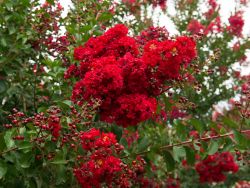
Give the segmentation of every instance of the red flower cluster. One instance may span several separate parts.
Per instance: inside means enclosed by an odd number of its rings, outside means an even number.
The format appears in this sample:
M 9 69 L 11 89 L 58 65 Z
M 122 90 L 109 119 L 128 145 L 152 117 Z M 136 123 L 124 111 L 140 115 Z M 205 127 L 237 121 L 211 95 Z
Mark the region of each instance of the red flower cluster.
M 107 107 L 103 113 L 102 120 L 109 122 L 111 122 L 115 121 L 118 125 L 122 125 L 125 127 L 128 125 L 135 125 L 150 118 L 152 115 L 156 110 L 156 101 L 154 98 L 150 98 L 145 95 L 137 94 L 132 94 L 128 95 L 123 95 L 118 98 L 117 101 L 116 106 L 117 104 L 118 108 L 114 107 L 115 108 L 111 107 L 109 110 Z
M 80 61 L 80 66 L 73 65 L 69 67 L 65 74 L 65 78 L 69 78 L 70 75 L 81 78 L 74 86 L 72 100 L 80 104 L 84 101 L 89 101 L 94 98 L 102 101 L 100 109 L 101 120 L 111 123 L 114 122 L 125 127 L 131 125 L 135 125 L 152 117 L 156 110 L 157 103 L 155 97 L 164 92 L 165 86 L 164 85 L 167 80 L 178 79 L 180 76 L 180 68 L 188 66 L 196 56 L 196 43 L 192 38 L 184 36 L 178 37 L 175 40 L 167 38 L 168 34 L 164 29 L 151 28 L 147 31 L 143 32 L 141 36 L 135 38 L 127 36 L 129 29 L 120 23 L 100 36 L 91 38 L 82 46 L 75 48 L 74 53 L 74 59 Z
M 234 172 L 234 173 L 238 171 L 238 165 L 234 162 L 234 158 L 231 153 L 227 152 L 222 152 L 224 153 L 217 153 L 213 155 L 208 156 L 206 159 L 196 164 L 196 170 L 199 174 L 201 183 L 202 182 L 218 182 L 225 181 L 226 179 L 225 172 L 230 172 L 228 171 Z
M 113 145 L 118 142 L 117 141 L 115 135 L 112 133 L 101 133 L 100 130 L 92 128 L 90 131 L 82 133 L 80 136 L 81 141 L 83 149 L 87 150 L 91 150 L 95 149 L 95 147 L 101 148 L 102 147 L 109 147 Z
M 208 10 L 205 14 L 205 15 L 207 19 L 211 19 L 218 10 L 218 5 L 216 1 L 217 0 L 208 0 L 208 5 L 209 9 Z
M 223 31 L 223 29 L 221 25 L 221 20 L 219 16 L 217 16 L 214 20 L 210 22 L 208 26 L 206 28 L 204 32 L 205 36 L 206 35 L 209 33 L 218 33 Z
M 104 133 L 97 129 L 94 128 L 89 131 L 81 133 L 80 137 L 83 149 L 91 152 L 91 154 L 85 158 L 83 163 L 78 167 L 74 168 L 74 173 L 77 179 L 82 186 L 83 187 L 101 187 L 102 183 L 107 183 L 105 184 L 110 185 L 119 177 L 118 173 L 122 171 L 122 162 L 119 158 L 115 157 L 111 148 L 115 146 L 115 153 L 119 153 L 123 148 L 117 142 L 115 135 L 112 133 Z
M 187 31 L 188 31 L 192 34 L 198 34 L 203 32 L 205 28 L 198 20 L 192 19 L 187 26 Z
M 231 33 L 236 36 L 240 37 L 242 34 L 243 27 L 244 25 L 244 21 L 242 17 L 242 12 L 238 12 L 234 15 L 230 16 L 229 21 L 230 25 L 229 28 L 228 28 Z
M 216 17 L 216 18 L 210 21 L 208 25 L 202 25 L 198 20 L 194 19 L 191 20 L 187 26 L 187 31 L 188 31 L 192 34 L 200 34 L 208 35 L 210 33 L 218 33 L 223 31 L 222 25 L 221 24 L 221 20 L 219 16 Z
M 105 185 L 109 187 L 122 187 L 127 188 L 133 185 L 142 184 L 144 169 L 145 161 L 140 157 L 133 161 L 131 165 L 124 164 L 121 159 L 116 156 L 125 148 L 118 143 L 114 134 L 112 133 L 104 133 L 97 129 L 93 128 L 87 132 L 80 133 L 81 142 L 83 149 L 87 151 L 86 156 L 81 156 L 77 158 L 82 160 L 79 165 L 74 168 L 74 174 L 82 187 L 87 188 L 95 187 L 97 188 L 101 187 Z
M 120 159 L 113 156 L 109 156 L 105 157 L 94 155 L 90 157 L 91 159 L 85 163 L 79 168 L 74 169 L 74 173 L 81 186 L 85 188 L 99 187 L 103 187 L 100 185 L 105 182 L 109 185 L 112 185 L 112 182 L 115 180 L 117 173 L 121 171 L 121 161 Z

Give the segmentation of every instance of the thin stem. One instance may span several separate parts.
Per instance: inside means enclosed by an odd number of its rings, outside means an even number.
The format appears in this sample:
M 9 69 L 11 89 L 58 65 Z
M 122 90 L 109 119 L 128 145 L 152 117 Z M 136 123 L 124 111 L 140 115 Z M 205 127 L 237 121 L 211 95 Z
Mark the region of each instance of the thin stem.
M 205 137 L 197 139 L 192 140 L 188 140 L 186 141 L 173 144 L 162 146 L 159 148 L 160 151 L 172 148 L 178 146 L 188 145 L 194 142 L 198 141 L 198 142 L 202 141 L 206 141 L 216 139 L 232 136 L 234 134 L 232 133 L 229 133 L 220 135 Z M 147 149 L 146 151 L 140 152 L 135 154 L 137 155 L 141 155 L 145 154 L 149 152 Z M 250 132 L 250 130 L 242 130 L 244 131 L 240 131 L 240 133 L 246 133 Z M 130 156 L 128 155 L 123 157 L 121 158 L 127 158 Z
M 1 156 L 4 154 L 9 152 L 18 150 L 18 147 L 14 147 L 12 148 L 11 148 L 0 153 L 0 157 Z

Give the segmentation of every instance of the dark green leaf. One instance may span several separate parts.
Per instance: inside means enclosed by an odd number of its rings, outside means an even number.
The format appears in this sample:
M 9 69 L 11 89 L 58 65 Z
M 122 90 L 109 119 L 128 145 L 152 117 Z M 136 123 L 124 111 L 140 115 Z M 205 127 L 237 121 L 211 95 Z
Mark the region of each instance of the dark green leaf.
M 25 153 L 29 152 L 31 149 L 33 145 L 32 146 L 31 142 L 27 141 L 21 141 L 23 142 L 19 142 L 18 145 L 18 149 L 23 151 Z
M 59 165 L 62 164 L 67 164 L 68 163 L 67 160 L 66 161 L 62 153 L 58 153 L 50 163 L 53 164 Z
M 231 119 L 226 117 L 224 117 L 223 120 L 224 124 L 229 127 L 231 128 L 235 128 L 234 129 L 239 127 L 238 124 Z
M 111 131 L 115 134 L 118 141 L 121 139 L 123 133 L 123 129 L 121 127 L 114 125 L 116 126 L 112 126 Z
M 5 175 L 7 172 L 7 167 L 6 163 L 2 160 L 0 160 L 0 179 L 2 179 Z
M 138 147 L 138 152 L 141 152 L 146 150 L 150 144 L 150 143 L 147 137 L 145 137 L 139 142 Z
M 4 138 L 4 132 L 0 133 L 0 151 L 4 151 L 6 148 L 6 146 Z
M 174 125 L 176 128 L 177 135 L 180 136 L 181 139 L 184 140 L 187 138 L 187 130 L 185 126 L 180 122 L 182 121 L 176 121 L 175 120 Z
M 175 166 L 175 161 L 172 155 L 169 151 L 165 150 L 163 152 L 162 150 L 162 155 L 165 161 L 166 165 L 168 171 L 170 171 L 174 170 Z
M 97 19 L 100 21 L 106 21 L 110 20 L 113 16 L 111 13 L 107 12 L 103 12 L 99 18 Z
M 32 153 L 28 152 L 30 153 L 22 154 L 22 155 L 19 161 L 21 167 L 24 168 L 29 168 L 31 164 L 33 157 Z
M 187 147 L 184 147 L 186 152 L 186 156 L 187 162 L 189 165 L 193 165 L 195 162 L 195 154 L 194 150 L 186 146 Z
M 200 133 L 204 132 L 203 131 L 203 126 L 202 122 L 197 119 L 191 119 L 190 121 L 191 125 L 193 125 L 196 130 Z
M 126 139 L 127 138 L 122 138 L 124 137 L 121 138 L 119 143 L 125 147 L 123 148 L 126 148 L 127 150 L 128 146 L 128 143 Z
M 250 144 L 249 140 L 247 140 L 245 136 L 239 132 L 235 130 L 234 133 L 234 138 L 238 145 L 244 148 L 250 148 L 249 144 Z
M 8 87 L 7 83 L 3 80 L 0 80 L 0 93 L 4 93 L 6 91 Z

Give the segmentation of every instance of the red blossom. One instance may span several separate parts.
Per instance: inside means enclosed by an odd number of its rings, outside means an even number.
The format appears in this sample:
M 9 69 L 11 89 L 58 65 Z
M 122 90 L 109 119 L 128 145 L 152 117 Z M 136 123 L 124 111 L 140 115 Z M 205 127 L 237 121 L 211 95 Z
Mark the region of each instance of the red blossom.
M 115 144 L 116 142 L 117 144 L 116 136 L 112 133 L 102 133 L 100 138 L 97 139 L 95 145 L 99 147 L 110 147 L 110 146 Z
M 230 171 L 234 173 L 238 171 L 238 165 L 234 162 L 234 158 L 231 153 L 227 152 L 222 152 L 224 153 L 217 153 L 213 155 L 210 155 L 205 159 L 197 163 L 195 169 L 196 167 L 196 171 L 199 173 L 201 182 L 218 182 L 225 181 L 226 179 L 225 172 L 230 172 Z
M 229 21 L 230 25 L 229 28 L 228 28 L 231 33 L 236 36 L 240 37 L 242 34 L 243 27 L 244 25 L 244 21 L 242 17 L 242 12 L 236 12 L 236 14 L 231 16 L 230 15 Z
M 187 31 L 188 31 L 192 34 L 198 34 L 204 31 L 205 28 L 198 20 L 192 19 L 187 26 Z
M 108 122 L 115 122 L 119 125 L 121 125 L 125 127 L 131 125 L 135 125 L 152 117 L 152 116 L 156 111 L 156 101 L 154 98 L 150 98 L 144 95 L 138 94 L 131 94 L 129 95 L 123 95 L 118 98 L 116 102 L 116 107 L 110 109 L 110 111 L 103 111 L 101 114 L 101 119 Z
M 106 65 L 99 68 L 100 69 L 95 69 L 88 72 L 86 74 L 84 78 L 82 83 L 84 88 L 84 98 L 88 100 L 91 97 L 100 98 L 109 96 L 113 96 L 120 93 L 121 89 L 122 91 L 123 83 L 122 70 L 116 65 Z
M 218 33 L 222 31 L 221 20 L 219 16 L 217 16 L 214 20 L 210 22 L 208 26 L 205 28 L 204 34 L 207 35 L 210 33 Z
M 107 122 L 116 123 L 125 127 L 129 125 L 135 125 L 152 117 L 155 112 L 156 106 L 156 101 L 153 97 L 160 95 L 165 89 L 170 87 L 164 85 L 165 81 L 180 78 L 180 71 L 181 67 L 187 67 L 197 56 L 195 41 L 190 37 L 184 36 L 173 39 L 168 39 L 168 32 L 162 28 L 151 28 L 143 33 L 137 40 L 135 38 L 127 36 L 128 32 L 128 28 L 122 24 L 118 24 L 108 30 L 101 36 L 91 38 L 82 46 L 75 48 L 74 53 L 75 60 L 81 61 L 79 66 L 71 66 L 64 75 L 67 78 L 72 75 L 81 79 L 75 84 L 72 95 L 72 99 L 75 103 L 82 104 L 84 100 L 87 101 L 91 100 L 92 98 L 101 100 L 100 111 L 101 119 Z
M 146 94 L 150 92 L 149 89 L 150 85 L 149 74 L 149 70 L 147 65 L 141 60 L 143 59 L 136 58 L 129 53 L 128 52 L 121 60 L 120 58 L 119 64 L 122 69 L 122 73 L 124 81 L 124 87 L 127 89 L 123 92 L 130 93 L 139 93 Z
M 82 133 L 80 136 L 83 149 L 88 150 L 90 150 L 94 148 L 94 141 L 95 141 L 97 137 L 99 137 L 101 133 L 100 132 L 98 129 L 92 128 L 94 129 L 92 129 L 87 132 Z
M 99 156 L 93 156 L 92 159 L 84 163 L 79 167 L 74 169 L 74 173 L 78 181 L 81 185 L 83 188 L 87 187 L 91 188 L 92 187 L 101 187 L 102 183 L 106 183 L 108 185 L 112 185 L 112 182 L 118 177 L 117 173 L 121 171 L 121 161 L 119 158 L 112 156 L 103 157 Z
M 82 60 L 83 59 L 84 51 L 85 53 L 85 48 L 81 46 L 77 47 L 74 49 L 74 59 L 77 60 Z
M 217 10 L 218 12 L 218 5 L 216 1 L 217 0 L 208 0 L 208 5 L 209 9 L 208 10 L 205 14 L 205 15 L 207 19 L 211 19 L 214 15 L 216 12 Z
M 64 78 L 67 79 L 74 76 L 74 77 L 78 77 L 79 75 L 79 71 L 77 66 L 75 65 L 70 65 L 67 70 L 64 74 Z

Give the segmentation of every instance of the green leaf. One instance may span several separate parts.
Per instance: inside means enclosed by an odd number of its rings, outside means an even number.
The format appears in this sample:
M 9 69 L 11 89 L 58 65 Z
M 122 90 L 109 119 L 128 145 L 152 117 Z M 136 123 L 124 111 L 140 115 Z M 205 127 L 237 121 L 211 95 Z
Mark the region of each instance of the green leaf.
M 209 146 L 208 149 L 208 154 L 211 155 L 215 154 L 218 150 L 219 146 L 217 142 L 216 141 L 212 141 Z
M 223 123 L 227 126 L 234 129 L 238 128 L 238 124 L 231 119 L 226 117 L 223 118 Z
M 173 105 L 167 97 L 165 93 L 161 96 L 163 96 L 163 98 L 165 105 L 165 111 L 167 111 L 171 110 L 171 108 Z
M 230 138 L 226 138 L 222 141 L 224 141 L 224 143 L 222 151 L 230 151 L 234 146 L 234 144 Z
M 27 42 L 28 38 L 26 37 L 22 37 L 22 43 L 23 45 Z
M 60 159 L 56 159 L 50 162 L 50 163 L 58 165 L 63 164 L 67 164 L 68 163 L 67 160 Z
M 111 130 L 116 136 L 117 140 L 120 140 L 122 136 L 123 132 L 123 129 L 121 127 L 114 125 L 116 126 L 112 126 Z
M 172 155 L 169 151 L 165 150 L 163 152 L 162 150 L 162 155 L 166 164 L 167 170 L 169 171 L 173 171 L 175 168 L 175 161 Z
M 243 148 L 245 149 L 250 148 L 249 144 L 250 146 L 250 141 L 248 140 L 247 139 L 244 135 L 239 132 L 235 130 L 234 133 L 234 138 L 238 145 Z
M 180 159 L 186 156 L 186 153 L 184 147 L 179 147 L 175 146 L 174 148 L 173 146 L 173 155 L 175 160 L 179 162 L 182 160 Z
M 79 29 L 83 32 L 87 32 L 92 29 L 92 26 L 90 25 L 86 25 L 84 26 L 83 26 Z
M 33 146 L 29 141 L 23 141 L 18 143 L 18 148 L 19 150 L 23 150 L 24 153 L 26 153 L 30 151 Z
M 122 138 L 124 137 L 121 138 L 119 143 L 125 147 L 123 148 L 126 148 L 127 150 L 128 146 L 128 143 L 126 139 L 127 138 Z
M 2 179 L 5 175 L 7 172 L 7 167 L 6 163 L 2 160 L 0 160 L 0 179 Z
M 4 139 L 4 135 L 3 137 L 4 133 L 3 131 L 1 134 L 0 132 L 0 151 L 4 151 L 6 148 L 5 140 Z
M 8 11 L 9 10 L 10 11 L 13 5 L 11 2 L 6 2 L 5 5 Z
M 68 100 L 65 100 L 61 102 L 63 103 L 69 106 L 69 107 L 72 106 L 72 101 Z
M 5 38 L 2 37 L 1 39 L 1 43 L 3 47 L 6 47 L 7 46 L 7 42 L 6 42 Z
M 42 107 L 39 107 L 37 111 L 38 113 L 45 112 L 46 112 L 46 111 L 48 108 L 44 106 L 40 106 Z
M 176 127 L 176 131 L 177 135 L 179 135 L 182 140 L 185 140 L 187 137 L 187 131 L 186 126 L 185 126 L 180 122 L 182 121 L 177 120 L 179 121 L 175 121 L 174 124 L 175 124 L 174 127 Z
M 14 129 L 12 129 L 7 131 L 6 132 L 4 138 L 6 146 L 7 146 L 7 150 L 8 149 L 15 146 L 15 143 L 13 139 L 12 140 L 12 136 Z
M 58 165 L 56 169 L 55 167 L 55 169 L 57 176 L 56 181 L 56 185 L 59 185 L 66 182 L 68 177 L 66 176 L 68 176 L 67 171 L 67 166 L 63 165 Z
M 146 137 L 144 137 L 139 143 L 137 149 L 138 147 L 138 152 L 141 152 L 146 150 L 150 144 L 149 139 Z
M 189 165 L 193 165 L 195 162 L 195 154 L 194 150 L 189 147 L 185 146 L 184 149 L 185 147 L 186 155 L 187 162 Z
M 62 153 L 58 153 L 51 162 L 50 160 L 51 165 L 52 164 L 60 165 L 63 164 L 67 164 L 68 163 L 67 159 L 66 161 Z
M 9 26 L 8 30 L 9 28 L 9 34 L 11 35 L 15 33 L 16 32 L 16 28 L 13 26 Z
M 72 102 L 68 100 L 63 100 L 65 101 L 59 101 L 58 100 L 57 105 L 63 109 L 65 109 L 65 110 L 70 108 L 70 107 L 72 104 Z
M 7 83 L 3 80 L 0 80 L 0 94 L 5 92 L 6 91 L 8 87 Z
M 113 16 L 111 13 L 107 12 L 103 12 L 99 18 L 97 19 L 100 21 L 106 21 L 110 20 Z
M 46 0 L 49 4 L 54 5 L 55 4 L 54 0 Z
M 31 164 L 33 157 L 33 156 L 31 152 L 25 154 L 24 155 L 23 153 L 20 159 L 19 160 L 20 166 L 23 168 L 29 168 Z
M 191 126 L 192 124 L 194 128 L 200 133 L 202 133 L 204 131 L 202 122 L 197 119 L 192 119 L 190 120 Z

